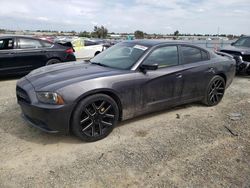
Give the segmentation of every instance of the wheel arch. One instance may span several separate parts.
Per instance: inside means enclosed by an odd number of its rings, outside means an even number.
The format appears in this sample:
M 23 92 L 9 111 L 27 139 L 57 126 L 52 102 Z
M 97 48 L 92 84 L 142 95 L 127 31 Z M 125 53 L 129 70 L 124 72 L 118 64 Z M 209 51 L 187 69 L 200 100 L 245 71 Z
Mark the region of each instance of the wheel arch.
M 72 111 L 71 110 L 69 125 L 69 132 L 71 132 L 72 120 L 73 114 L 76 108 L 80 101 L 90 96 L 97 94 L 103 94 L 107 95 L 113 99 L 116 103 L 118 107 L 119 113 L 119 115 L 118 120 L 121 121 L 122 119 L 122 104 L 120 98 L 116 92 L 110 89 L 96 89 L 98 90 L 94 90 L 90 92 L 88 92 L 82 95 L 76 100 Z
M 53 59 L 59 60 L 61 62 L 63 61 L 58 57 L 51 56 L 53 57 L 48 57 L 50 58 L 46 59 L 45 65 L 47 65 L 48 61 L 52 60 Z
M 226 85 L 227 82 L 227 79 L 226 74 L 225 74 L 222 72 L 218 73 L 217 75 L 222 77 L 224 80 Z
M 98 51 L 95 52 L 94 56 L 95 56 L 101 53 L 102 52 L 98 50 Z

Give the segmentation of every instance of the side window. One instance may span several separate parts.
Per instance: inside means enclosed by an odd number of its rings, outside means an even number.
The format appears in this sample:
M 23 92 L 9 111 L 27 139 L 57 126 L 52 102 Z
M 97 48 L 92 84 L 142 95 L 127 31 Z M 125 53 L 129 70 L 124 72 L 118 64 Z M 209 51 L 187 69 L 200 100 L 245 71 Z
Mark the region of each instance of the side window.
M 201 52 L 201 50 L 197 48 L 192 47 L 182 46 L 182 52 L 184 64 L 192 63 L 201 61 L 203 60 Z
M 147 65 L 154 64 L 158 64 L 159 68 L 167 67 L 171 66 L 178 65 L 178 51 L 177 46 L 168 46 L 164 47 L 161 47 L 153 51 L 147 58 L 143 63 L 144 64 L 149 64 Z
M 26 49 L 37 48 L 41 48 L 42 46 L 42 45 L 39 40 L 28 39 L 24 38 L 20 38 L 19 40 L 18 47 L 22 49 Z
M 4 50 L 13 49 L 14 45 L 14 43 L 13 39 L 0 39 L 0 50 Z

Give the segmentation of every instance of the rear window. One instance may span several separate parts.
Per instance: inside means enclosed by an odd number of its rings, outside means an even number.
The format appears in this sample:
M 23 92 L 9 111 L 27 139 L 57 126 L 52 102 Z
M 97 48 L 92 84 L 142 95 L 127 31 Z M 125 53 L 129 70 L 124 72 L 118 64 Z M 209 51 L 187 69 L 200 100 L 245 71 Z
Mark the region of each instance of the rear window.
M 209 58 L 207 52 L 204 51 L 198 48 L 186 46 L 182 46 L 181 49 L 182 47 L 183 63 L 185 64 L 198 62 L 208 60 Z
M 28 49 L 37 48 L 41 48 L 42 46 L 42 45 L 39 40 L 29 39 L 24 38 L 20 38 L 19 40 L 18 47 L 22 49 Z
M 4 50 L 13 49 L 14 45 L 14 43 L 13 39 L 9 38 L 7 39 L 0 39 L 0 50 Z

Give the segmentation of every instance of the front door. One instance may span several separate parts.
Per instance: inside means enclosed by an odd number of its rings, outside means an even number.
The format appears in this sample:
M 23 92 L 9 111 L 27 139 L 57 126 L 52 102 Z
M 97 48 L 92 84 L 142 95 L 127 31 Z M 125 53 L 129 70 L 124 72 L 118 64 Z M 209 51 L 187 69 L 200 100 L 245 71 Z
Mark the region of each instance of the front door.
M 158 70 L 147 71 L 144 75 L 145 83 L 142 89 L 142 96 L 144 103 L 143 107 L 145 111 L 149 111 L 157 109 L 162 109 L 172 105 L 179 100 L 183 82 L 181 73 L 182 69 L 182 66 L 179 66 L 179 61 L 178 46 L 163 46 L 154 50 L 146 59 L 142 64 L 158 64 Z

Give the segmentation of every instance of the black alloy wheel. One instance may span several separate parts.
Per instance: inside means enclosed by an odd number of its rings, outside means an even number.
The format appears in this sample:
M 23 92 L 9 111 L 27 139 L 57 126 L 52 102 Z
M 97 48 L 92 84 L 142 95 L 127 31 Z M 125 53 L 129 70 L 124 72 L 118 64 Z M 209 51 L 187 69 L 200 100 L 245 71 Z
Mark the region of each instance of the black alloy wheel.
M 105 137 L 112 132 L 113 128 L 117 124 L 119 113 L 118 107 L 116 103 L 112 98 L 107 95 L 101 94 L 97 94 L 89 97 L 81 101 L 77 107 L 73 116 L 72 128 L 75 135 L 83 140 L 88 142 L 95 141 L 99 140 Z
M 225 81 L 223 77 L 216 75 L 218 76 L 213 77 L 208 86 L 203 103 L 207 105 L 208 106 L 214 106 L 218 104 L 222 99 L 224 95 L 225 89 Z

